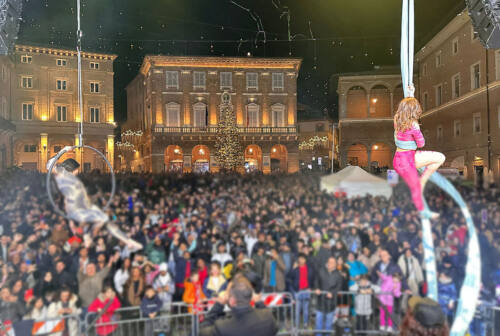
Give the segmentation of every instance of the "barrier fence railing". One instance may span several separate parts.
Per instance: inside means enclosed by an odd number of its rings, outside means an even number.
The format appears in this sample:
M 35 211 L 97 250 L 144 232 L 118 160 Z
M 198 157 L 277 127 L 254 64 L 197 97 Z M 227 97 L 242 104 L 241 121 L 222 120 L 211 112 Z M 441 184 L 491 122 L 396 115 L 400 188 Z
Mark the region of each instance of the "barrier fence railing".
M 272 313 L 277 322 L 280 336 L 311 335 L 324 335 L 333 333 L 340 335 L 381 335 L 396 334 L 404 312 L 402 301 L 406 301 L 407 297 L 395 297 L 391 294 L 360 292 L 340 292 L 330 297 L 330 292 L 302 291 L 294 293 L 266 293 L 261 295 L 261 300 Z M 100 313 L 88 312 L 84 315 L 69 315 L 36 321 L 32 324 L 32 335 L 74 336 L 83 334 L 88 336 L 101 335 L 113 332 L 113 336 L 153 335 L 158 336 L 166 335 L 183 336 L 197 335 L 199 330 L 204 327 L 206 315 L 216 300 L 205 300 L 194 305 L 178 302 L 167 304 L 153 317 L 145 316 L 139 306 L 121 308 L 114 311 L 111 318 L 103 319 Z M 500 335 L 500 308 L 489 304 L 483 304 L 477 309 L 482 313 L 470 325 L 478 335 Z M 392 325 L 394 330 L 380 329 L 384 326 Z M 389 308 L 386 302 L 394 300 L 394 304 Z M 226 306 L 226 315 L 230 317 L 231 311 Z

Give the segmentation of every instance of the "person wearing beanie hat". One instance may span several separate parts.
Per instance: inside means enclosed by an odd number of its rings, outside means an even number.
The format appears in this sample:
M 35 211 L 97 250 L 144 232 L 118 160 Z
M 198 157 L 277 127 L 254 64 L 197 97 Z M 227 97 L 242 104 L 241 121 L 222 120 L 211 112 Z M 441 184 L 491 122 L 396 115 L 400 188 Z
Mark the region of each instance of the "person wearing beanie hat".
M 432 299 L 413 296 L 408 300 L 408 309 L 400 328 L 400 336 L 449 336 L 449 330 L 445 315 L 438 303 Z
M 105 224 L 110 233 L 116 238 L 124 242 L 134 250 L 138 250 L 142 249 L 142 245 L 128 237 L 119 229 L 117 225 L 109 221 L 108 215 L 98 207 L 92 204 L 87 194 L 85 187 L 82 182 L 77 176 L 80 164 L 73 159 L 67 159 L 60 164 L 55 164 L 55 160 L 57 155 L 48 161 L 47 166 L 48 171 L 52 167 L 52 171 L 58 188 L 64 196 L 66 214 L 68 218 L 79 223 L 94 223 L 93 231 L 95 236 Z M 67 145 L 63 150 L 68 151 L 73 148 Z

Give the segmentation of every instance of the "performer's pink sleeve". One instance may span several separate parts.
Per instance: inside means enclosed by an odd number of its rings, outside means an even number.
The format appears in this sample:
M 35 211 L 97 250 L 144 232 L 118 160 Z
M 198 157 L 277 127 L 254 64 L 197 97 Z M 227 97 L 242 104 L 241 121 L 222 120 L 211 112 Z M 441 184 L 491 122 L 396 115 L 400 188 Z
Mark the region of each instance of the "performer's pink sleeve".
M 420 129 L 417 124 L 417 126 L 412 127 L 411 131 L 410 131 L 416 143 L 418 148 L 421 148 L 425 146 L 425 139 Z

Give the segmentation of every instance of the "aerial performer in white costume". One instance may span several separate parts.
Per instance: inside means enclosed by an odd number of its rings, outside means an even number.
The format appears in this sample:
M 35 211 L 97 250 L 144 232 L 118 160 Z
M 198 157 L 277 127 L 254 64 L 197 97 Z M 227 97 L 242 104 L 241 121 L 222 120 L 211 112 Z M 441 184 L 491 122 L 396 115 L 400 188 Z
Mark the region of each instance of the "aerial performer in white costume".
M 91 233 L 96 235 L 104 225 L 114 237 L 126 243 L 129 248 L 133 250 L 137 250 L 142 249 L 142 245 L 128 237 L 125 233 L 121 231 L 115 223 L 109 221 L 108 215 L 102 210 L 91 202 L 87 194 L 85 187 L 81 181 L 76 175 L 80 166 L 76 160 L 70 158 L 59 164 L 54 163 L 56 156 L 47 162 L 47 170 L 53 165 L 52 172 L 59 190 L 64 196 L 64 200 L 66 215 L 69 219 L 79 223 L 87 223 L 94 224 Z M 67 146 L 62 151 L 69 151 L 73 147 Z
M 416 150 L 425 146 L 425 140 L 420 130 L 418 120 L 422 114 L 422 110 L 418 100 L 414 97 L 415 89 L 413 82 L 414 26 L 414 0 L 403 0 L 402 23 L 401 58 L 402 78 L 405 98 L 400 103 L 394 118 L 396 151 L 393 164 L 395 169 L 398 173 L 409 186 L 413 202 L 419 212 L 422 224 L 424 253 L 425 257 L 424 262 L 428 287 L 428 298 L 437 301 L 438 297 L 435 250 L 434 249 L 430 219 L 438 219 L 439 214 L 430 211 L 423 195 L 427 181 L 432 182 L 450 196 L 459 206 L 466 220 L 469 237 L 466 268 L 466 275 L 461 290 L 455 319 L 451 328 L 450 336 L 463 336 L 467 331 L 478 302 L 481 280 L 481 264 L 478 240 L 471 215 L 464 200 L 453 185 L 436 171 L 445 160 L 444 155 L 437 152 Z

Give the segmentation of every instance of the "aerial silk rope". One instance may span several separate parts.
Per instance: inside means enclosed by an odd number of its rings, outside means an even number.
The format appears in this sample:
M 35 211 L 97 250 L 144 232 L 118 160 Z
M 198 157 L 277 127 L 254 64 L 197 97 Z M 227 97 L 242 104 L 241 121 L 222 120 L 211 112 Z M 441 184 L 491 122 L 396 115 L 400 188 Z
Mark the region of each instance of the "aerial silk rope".
M 459 206 L 466 220 L 469 236 L 468 250 L 466 268 L 465 266 L 466 275 L 460 293 L 457 309 L 456 316 L 451 329 L 450 336 L 463 336 L 467 332 L 469 325 L 473 318 L 475 310 L 479 300 L 479 295 L 481 283 L 481 263 L 478 239 L 471 214 L 465 202 L 454 186 L 444 177 L 436 172 L 430 177 L 430 181 L 436 185 L 450 196 Z M 405 97 L 414 97 L 415 90 L 413 82 L 414 28 L 414 0 L 403 0 L 402 17 L 401 60 L 401 65 L 403 88 Z M 432 299 L 438 301 L 438 290 L 436 264 L 435 251 L 434 247 L 430 220 L 424 219 L 422 223 L 424 255 L 425 255 L 424 261 L 428 287 L 428 296 Z M 425 208 L 428 209 L 427 204 L 424 199 Z

